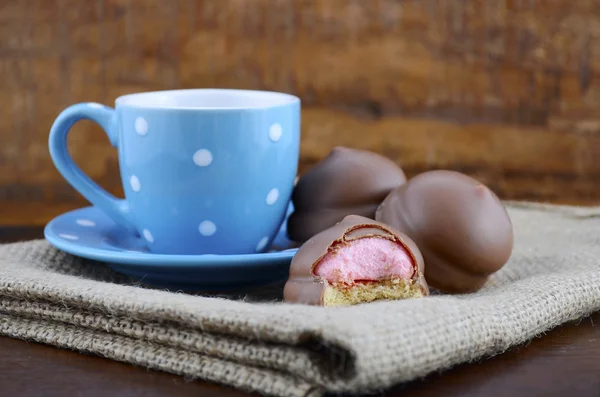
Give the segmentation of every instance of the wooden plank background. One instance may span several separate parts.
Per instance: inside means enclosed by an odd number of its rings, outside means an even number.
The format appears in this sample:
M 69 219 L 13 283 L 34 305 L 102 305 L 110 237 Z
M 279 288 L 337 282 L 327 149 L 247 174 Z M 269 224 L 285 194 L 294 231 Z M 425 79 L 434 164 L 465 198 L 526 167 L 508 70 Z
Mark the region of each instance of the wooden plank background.
M 337 144 L 375 150 L 396 160 L 410 176 L 432 168 L 455 169 L 480 178 L 504 198 L 588 204 L 600 203 L 600 17 L 600 2 L 592 0 L 460 0 L 92 0 L 2 0 L 0 10 L 0 223 L 43 223 L 63 210 L 87 204 L 55 171 L 47 151 L 47 135 L 54 118 L 67 105 L 82 101 L 96 101 L 111 105 L 117 95 L 146 90 L 203 87 L 225 87 L 277 90 L 298 94 L 303 101 L 301 171 L 323 157 Z M 98 127 L 90 122 L 81 122 L 73 130 L 68 143 L 75 160 L 93 178 L 115 194 L 122 195 L 116 153 Z

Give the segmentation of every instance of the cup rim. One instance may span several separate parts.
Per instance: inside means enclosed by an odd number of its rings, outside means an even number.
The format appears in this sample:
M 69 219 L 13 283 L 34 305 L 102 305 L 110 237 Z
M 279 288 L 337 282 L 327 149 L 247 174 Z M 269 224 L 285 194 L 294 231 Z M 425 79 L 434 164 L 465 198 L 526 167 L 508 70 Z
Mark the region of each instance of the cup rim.
M 287 106 L 301 103 L 300 98 L 294 95 L 282 92 L 262 90 L 239 89 L 217 88 L 192 88 L 190 89 L 156 90 L 131 93 L 118 96 L 115 100 L 115 107 L 125 107 L 143 109 L 168 110 L 218 111 L 262 110 Z M 248 106 L 183 106 L 153 102 L 150 97 L 200 93 L 205 94 L 210 92 L 215 93 L 222 93 L 248 95 L 265 98 L 268 97 L 272 100 L 268 104 Z

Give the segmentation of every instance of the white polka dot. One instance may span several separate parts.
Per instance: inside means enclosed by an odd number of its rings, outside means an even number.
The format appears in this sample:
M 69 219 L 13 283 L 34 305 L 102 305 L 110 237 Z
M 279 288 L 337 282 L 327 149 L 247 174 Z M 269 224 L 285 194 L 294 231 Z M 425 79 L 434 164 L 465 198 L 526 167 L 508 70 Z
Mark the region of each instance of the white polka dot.
M 141 184 L 138 177 L 134 175 L 133 174 L 130 178 L 130 185 L 133 191 L 138 192 L 141 190 Z
M 256 250 L 258 252 L 262 251 L 266 246 L 268 242 L 269 238 L 267 237 L 263 237 L 259 242 L 257 245 Z
M 96 225 L 96 223 L 90 220 L 84 219 L 80 219 L 76 220 L 76 222 L 78 225 L 86 227 L 92 227 Z
M 274 142 L 278 142 L 282 135 L 282 129 L 280 124 L 276 123 L 272 125 L 271 126 L 269 132 L 269 138 Z
M 70 240 L 77 240 L 80 238 L 77 236 L 69 234 L 65 234 L 61 233 L 60 235 L 59 233 L 59 237 Z
M 103 108 L 106 107 L 102 105 L 97 103 L 87 103 L 88 107 L 93 108 Z
M 201 149 L 197 151 L 196 151 L 193 156 L 193 160 L 195 164 L 202 167 L 207 166 L 211 164 L 213 159 L 210 151 L 206 149 Z
M 199 232 L 204 236 L 209 236 L 213 235 L 216 231 L 216 225 L 212 222 L 207 220 L 202 222 L 201 222 L 199 226 Z
M 138 134 L 143 136 L 147 134 L 148 130 L 148 124 L 146 120 L 142 117 L 138 117 L 135 121 L 135 129 Z
M 268 205 L 272 205 L 277 201 L 279 194 L 279 192 L 277 188 L 274 188 L 270 190 L 266 198 L 266 202 Z
M 144 239 L 150 243 L 153 243 L 154 241 L 154 239 L 151 233 L 148 229 L 144 229 L 142 232 Z

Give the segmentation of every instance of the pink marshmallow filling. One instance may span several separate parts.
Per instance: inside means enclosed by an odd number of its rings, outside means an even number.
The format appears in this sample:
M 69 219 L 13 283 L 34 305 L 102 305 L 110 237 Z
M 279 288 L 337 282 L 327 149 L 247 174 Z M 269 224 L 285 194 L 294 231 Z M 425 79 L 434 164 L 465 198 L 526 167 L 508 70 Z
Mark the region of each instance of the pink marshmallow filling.
M 373 281 L 388 278 L 392 276 L 407 279 L 411 278 L 414 272 L 412 259 L 404 247 L 397 243 L 383 238 L 369 237 L 352 241 L 342 248 L 335 252 L 328 252 L 314 269 L 315 274 L 333 283 L 351 283 L 355 281 Z

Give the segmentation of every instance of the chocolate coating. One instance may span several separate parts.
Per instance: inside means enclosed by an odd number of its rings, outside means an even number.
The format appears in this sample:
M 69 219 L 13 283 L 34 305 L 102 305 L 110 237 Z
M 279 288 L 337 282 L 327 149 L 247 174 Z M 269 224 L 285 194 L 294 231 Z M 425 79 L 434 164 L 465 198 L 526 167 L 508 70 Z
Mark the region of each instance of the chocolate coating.
M 410 180 L 404 185 L 391 192 L 382 203 L 376 213 L 376 219 L 389 225 L 409 236 L 421 250 L 426 264 L 425 277 L 429 285 L 443 292 L 454 293 L 472 292 L 481 288 L 491 274 L 499 270 L 510 258 L 513 246 L 513 229 L 511 220 L 504 206 L 497 196 L 487 187 L 469 176 L 453 171 L 438 170 L 423 173 Z
M 292 196 L 292 200 L 295 210 L 288 219 L 288 235 L 293 241 L 303 242 L 315 235 L 340 221 L 346 216 L 352 214 L 364 216 L 374 219 L 376 209 L 390 191 L 406 182 L 405 174 L 393 161 L 381 155 L 368 151 L 342 147 L 335 147 L 330 154 L 302 175 L 294 189 Z
M 365 217 L 354 215 L 349 215 L 333 226 L 315 235 L 300 247 L 291 262 L 289 278 L 284 287 L 284 301 L 313 305 L 322 305 L 327 281 L 315 275 L 314 270 L 327 253 L 340 249 L 344 245 L 362 238 L 379 237 L 388 239 L 402 245 L 411 257 L 414 268 L 414 272 L 412 278 L 414 282 L 418 283 L 424 295 L 429 295 L 429 289 L 424 277 L 424 261 L 420 251 L 412 240 L 403 234 L 398 232 L 389 226 Z

